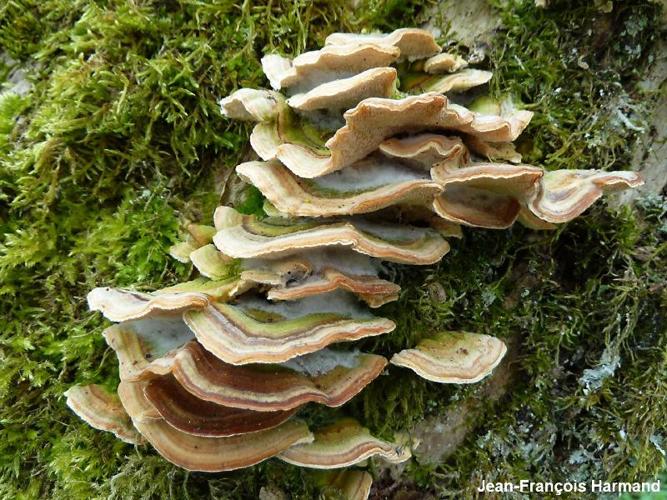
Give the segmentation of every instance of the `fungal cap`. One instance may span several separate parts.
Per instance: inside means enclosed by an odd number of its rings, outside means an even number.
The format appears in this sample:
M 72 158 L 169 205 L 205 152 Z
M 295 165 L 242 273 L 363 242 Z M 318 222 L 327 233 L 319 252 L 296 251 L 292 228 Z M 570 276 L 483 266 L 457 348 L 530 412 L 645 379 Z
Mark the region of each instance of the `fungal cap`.
M 328 46 L 316 51 L 306 52 L 296 57 L 293 61 L 283 58 L 270 55 L 262 58 L 263 69 L 273 88 L 277 89 L 289 87 L 296 87 L 300 89 L 311 89 L 323 83 L 345 78 L 372 68 L 386 67 L 397 60 L 400 54 L 400 50 L 393 46 L 382 47 L 371 44 L 343 44 L 345 45 Z
M 312 443 L 292 447 L 280 454 L 279 458 L 289 463 L 300 466 L 322 469 L 329 469 L 346 467 L 360 462 L 374 456 L 379 457 L 391 463 L 399 463 L 408 460 L 411 456 L 410 450 L 404 445 L 387 442 L 373 437 L 368 430 L 352 419 L 343 419 L 314 433 L 315 438 Z
M 243 279 L 243 272 L 240 276 L 233 275 L 227 278 L 211 280 L 200 277 L 190 281 L 177 284 L 154 292 L 154 294 L 189 293 L 201 293 L 213 300 L 220 301 L 227 301 L 239 294 L 245 291 L 253 284 Z
M 522 206 L 518 216 L 517 221 L 525 227 L 535 230 L 553 230 L 557 228 L 557 225 L 546 221 L 541 219 L 536 216 L 529 210 L 527 206 Z
M 411 369 L 420 376 L 433 382 L 464 384 L 477 382 L 490 374 L 503 358 L 507 349 L 505 344 L 499 339 L 491 336 L 466 332 L 442 332 L 429 339 L 424 340 L 418 344 L 416 348 L 404 350 L 394 355 L 390 362 L 395 365 Z
M 464 144 L 470 149 L 470 151 L 489 160 L 489 161 L 494 162 L 502 160 L 517 164 L 521 162 L 522 156 L 521 154 L 517 152 L 513 143 L 494 143 L 482 140 L 474 136 L 464 136 Z
M 213 228 L 209 226 L 196 224 L 189 224 L 187 227 L 187 233 L 185 241 L 177 243 L 169 248 L 169 254 L 178 261 L 184 263 L 190 263 L 190 254 L 198 248 L 211 242 L 212 237 L 215 232 Z
M 543 174 L 543 170 L 532 166 L 485 163 L 480 163 L 465 168 L 452 170 L 440 169 L 437 165 L 431 170 L 433 178 L 443 186 L 443 192 L 436 197 L 433 207 L 437 214 L 449 221 L 475 227 L 501 229 L 509 227 L 516 221 L 527 198 L 537 188 L 537 184 Z
M 268 300 L 283 300 L 292 301 L 341 289 L 353 293 L 373 308 L 379 307 L 389 302 L 397 300 L 400 290 L 400 286 L 372 275 L 353 275 L 342 272 L 334 268 L 325 268 L 321 272 L 293 285 L 270 289 L 267 294 Z
M 397 298 L 400 287 L 394 283 L 379 278 L 380 265 L 368 256 L 345 250 L 335 250 L 329 249 L 298 253 L 292 257 L 274 260 L 249 260 L 247 265 L 253 269 L 241 273 L 243 277 L 252 274 L 252 279 L 270 285 L 266 295 L 269 300 L 292 301 L 339 290 L 345 290 L 354 294 L 372 307 L 378 307 Z
M 264 160 L 270 160 L 276 157 L 278 148 L 283 142 L 279 129 L 279 122 L 264 122 L 254 126 L 250 136 L 250 143 L 252 148 L 259 157 Z
M 436 43 L 433 34 L 425 30 L 413 28 L 400 28 L 388 34 L 364 34 L 334 33 L 328 36 L 325 41 L 326 46 L 357 44 L 371 44 L 383 47 L 397 47 L 400 51 L 400 59 L 414 60 L 432 56 L 440 52 L 441 48 Z
M 582 213 L 587 209 L 605 193 L 641 186 L 645 182 L 638 173 L 627 171 L 606 172 L 597 170 L 558 170 L 545 173 L 538 191 L 527 204 L 532 213 L 540 219 L 552 223 L 559 223 L 568 222 Z
M 249 216 L 242 217 L 234 211 L 220 206 L 216 212 L 216 225 L 220 228 L 214 239 L 215 244 L 223 253 L 238 258 L 269 257 L 273 258 L 291 254 L 307 249 L 330 247 L 348 247 L 356 252 L 389 261 L 417 265 L 427 265 L 439 261 L 449 250 L 449 244 L 434 229 L 373 223 L 362 220 L 335 221 L 318 223 L 311 221 L 289 223 L 266 220 L 260 222 Z
M 460 56 L 449 53 L 442 53 L 431 57 L 424 61 L 424 71 L 431 74 L 436 74 L 446 72 L 452 73 L 465 68 L 468 66 L 468 62 Z
M 350 470 L 345 469 L 341 470 L 322 471 L 323 475 L 319 478 L 321 484 L 335 488 L 342 493 L 342 498 L 349 500 L 367 500 L 369 496 L 372 485 L 372 477 L 368 472 L 360 470 Z
M 190 260 L 197 270 L 204 276 L 213 280 L 225 278 L 230 274 L 230 264 L 234 263 L 232 259 L 219 252 L 213 244 L 207 244 L 197 249 L 190 254 Z
M 108 345 L 114 350 L 118 358 L 120 379 L 133 381 L 153 377 L 151 376 L 168 374 L 171 370 L 173 361 L 173 352 L 195 338 L 179 315 L 138 320 L 121 323 L 107 328 L 103 333 Z
M 528 125 L 534 113 L 530 111 L 518 108 L 515 102 L 509 98 L 504 99 L 500 101 L 487 97 L 477 98 L 471 105 L 469 109 L 473 112 L 475 118 L 473 124 L 478 133 L 474 135 L 485 141 L 492 142 L 511 142 L 515 140 Z M 502 122 L 505 123 L 499 127 Z M 479 132 L 485 132 L 481 135 Z
M 385 318 L 377 318 L 360 309 L 350 296 L 339 291 L 284 304 L 273 304 L 257 299 L 248 299 L 236 305 L 216 303 L 200 311 L 190 311 L 183 314 L 184 319 L 199 341 L 206 349 L 225 362 L 238 365 L 252 363 L 279 363 L 320 349 L 334 342 L 349 341 L 390 332 L 395 328 L 395 323 Z
M 179 262 L 184 263 L 190 263 L 189 255 L 198 248 L 188 241 L 183 242 L 179 242 L 171 246 L 168 251 L 169 255 L 175 259 Z
M 285 100 L 281 94 L 273 91 L 241 88 L 220 101 L 221 111 L 223 115 L 229 118 L 238 120 L 263 122 L 272 120 L 276 118 L 284 106 Z
M 402 203 L 430 204 L 435 196 L 441 189 L 438 184 L 419 172 L 415 172 L 395 161 L 378 157 L 370 157 L 352 166 L 324 177 L 308 181 L 299 178 L 277 161 L 263 162 L 247 162 L 237 166 L 236 171 L 243 179 L 257 187 L 268 200 L 281 212 L 292 216 L 327 217 L 341 215 L 351 215 L 373 212 L 391 205 Z
M 369 97 L 388 97 L 394 91 L 397 73 L 394 68 L 384 67 L 379 68 L 372 68 L 353 76 L 324 83 L 304 93 L 295 94 L 286 101 L 289 106 L 300 111 L 311 111 L 321 109 L 337 110 L 346 109 L 355 105 L 360 101 Z
M 228 437 L 208 437 L 196 436 L 182 432 L 160 419 L 143 419 L 140 415 L 132 412 L 152 405 L 144 395 L 141 383 L 121 382 L 119 389 L 119 396 L 138 431 L 164 458 L 178 466 L 190 471 L 215 472 L 229 471 L 254 465 L 281 452 L 291 446 L 312 441 L 313 437 L 304 422 L 297 420 L 290 420 L 274 428 Z
M 292 410 L 311 401 L 333 407 L 340 406 L 349 400 L 380 374 L 388 362 L 381 356 L 347 351 L 341 352 L 324 349 L 291 360 L 284 364 L 266 366 L 255 365 L 235 366 L 224 362 L 195 342 L 188 344 L 176 354 L 172 373 L 182 386 L 200 399 L 231 407 L 266 412 Z
M 144 389 L 146 385 L 144 381 L 140 381 L 131 382 L 121 380 L 118 386 L 117 391 L 118 396 L 125 410 L 130 417 L 136 429 L 137 423 L 146 422 L 159 422 L 163 420 L 161 415 L 158 411 L 145 396 Z
M 82 386 L 78 385 L 70 387 L 65 393 L 67 406 L 78 416 L 92 427 L 99 430 L 111 432 L 122 441 L 133 444 L 140 444 L 143 440 L 140 434 L 135 430 L 129 417 L 116 395 L 108 392 L 101 386 L 93 384 Z
M 104 287 L 98 287 L 89 292 L 87 299 L 90 310 L 99 311 L 109 320 L 119 322 L 145 318 L 164 313 L 175 313 L 189 309 L 203 308 L 210 302 L 205 294 L 197 292 L 147 293 Z
M 457 92 L 462 92 L 488 83 L 493 76 L 493 72 L 469 68 L 455 73 L 442 75 L 432 75 L 425 78 L 423 74 L 416 74 L 412 84 L 409 77 L 404 81 L 405 86 L 404 88 L 412 93 L 420 92 L 436 92 L 440 93 Z
M 160 415 L 168 424 L 177 429 L 188 434 L 207 437 L 224 437 L 255 432 L 276 427 L 284 422 L 293 415 L 296 410 L 264 411 L 260 412 L 221 405 L 217 403 L 200 399 L 195 395 L 191 393 L 172 376 L 168 375 L 154 378 L 146 382 L 143 389 L 147 400 L 151 403 Z
M 379 151 L 386 156 L 403 160 L 415 166 L 429 170 L 436 163 L 446 163 L 449 168 L 454 168 L 467 164 L 469 160 L 469 154 L 462 140 L 458 137 L 452 137 L 431 133 L 424 133 L 400 138 L 394 137 L 384 140 L 379 146 Z
M 275 157 L 301 178 L 315 178 L 348 166 L 376 150 L 384 140 L 400 133 L 441 130 L 458 132 L 476 136 L 484 140 L 494 142 L 509 142 L 514 140 L 527 125 L 532 113 L 525 111 L 517 111 L 505 116 L 480 114 L 472 112 L 462 106 L 450 103 L 446 97 L 439 93 L 428 93 L 399 99 L 369 98 L 362 101 L 355 107 L 344 114 L 346 125 L 339 129 L 325 144 L 328 149 L 328 154 L 321 152 L 300 144 L 284 143 L 275 148 Z

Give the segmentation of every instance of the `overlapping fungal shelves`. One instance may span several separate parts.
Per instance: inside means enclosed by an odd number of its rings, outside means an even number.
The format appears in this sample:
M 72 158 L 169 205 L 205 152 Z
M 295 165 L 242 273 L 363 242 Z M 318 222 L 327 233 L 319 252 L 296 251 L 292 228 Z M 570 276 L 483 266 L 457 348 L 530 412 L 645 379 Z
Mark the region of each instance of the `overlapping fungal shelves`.
M 499 339 L 492 336 L 467 332 L 440 332 L 435 335 L 420 342 L 415 348 L 404 350 L 394 355 L 391 359 L 392 364 L 410 369 L 425 379 L 441 383 L 448 383 L 465 384 L 478 382 L 491 373 L 494 368 L 500 363 L 507 351 L 506 345 Z
M 470 67 L 463 57 L 443 51 L 428 31 L 401 28 L 392 33 L 374 35 L 332 34 L 321 49 L 290 58 L 269 53 L 261 62 L 272 89 L 239 89 L 221 101 L 222 114 L 231 119 L 256 122 L 249 141 L 257 157 L 235 167 L 239 179 L 258 188 L 266 200 L 264 215 L 245 215 L 226 205 L 216 209 L 211 225 L 188 225 L 186 239 L 169 251 L 178 261 L 192 264 L 200 277 L 150 293 L 98 287 L 87 296 L 90 307 L 115 323 L 103 335 L 119 360 L 120 385 L 115 395 L 98 386 L 75 386 L 66 393 L 68 406 L 91 425 L 133 443 L 148 442 L 169 461 L 190 470 L 217 472 L 249 466 L 273 456 L 299 466 L 324 469 L 343 468 L 376 456 L 393 463 L 409 459 L 409 446 L 376 439 L 360 423 L 347 419 L 313 431 L 297 415 L 306 403 L 338 407 L 350 400 L 386 368 L 385 357 L 341 348 L 340 343 L 391 333 L 396 324 L 372 310 L 397 299 L 401 288 L 387 279 L 385 262 L 407 265 L 432 265 L 449 252 L 448 238 L 461 235 L 461 226 L 502 229 L 518 222 L 534 229 L 548 229 L 580 215 L 605 192 L 637 186 L 643 181 L 634 173 L 573 170 L 547 172 L 538 166 L 524 165 L 513 143 L 529 123 L 533 114 L 511 103 L 478 99 L 468 108 L 461 93 L 486 84 L 492 77 L 491 72 Z M 500 363 L 507 350 L 501 339 L 471 332 L 436 332 L 412 348 L 394 354 L 390 362 L 434 382 L 464 384 L 480 381 Z M 370 477 L 359 470 L 326 476 L 329 483 L 338 484 L 354 498 L 365 498 L 370 488 Z
M 411 457 L 409 448 L 400 443 L 390 443 L 373 437 L 368 430 L 352 419 L 342 419 L 334 424 L 315 431 L 313 441 L 307 444 L 290 448 L 280 454 L 279 458 L 289 463 L 302 466 L 323 469 L 331 469 L 340 468 L 356 464 L 370 457 L 379 456 L 391 463 L 400 463 Z

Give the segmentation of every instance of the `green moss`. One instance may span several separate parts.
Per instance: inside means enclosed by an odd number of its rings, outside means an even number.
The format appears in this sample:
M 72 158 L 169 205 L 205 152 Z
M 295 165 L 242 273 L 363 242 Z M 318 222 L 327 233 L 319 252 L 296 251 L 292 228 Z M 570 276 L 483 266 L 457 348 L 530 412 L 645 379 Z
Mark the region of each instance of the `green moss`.
M 28 100 L 11 91 L 0 93 L 0 150 L 7 151 L 9 148 L 11 135 L 14 128 L 15 120 L 28 105 Z
M 306 471 L 273 460 L 247 470 L 215 475 L 188 473 L 172 466 L 147 448 L 133 448 L 80 422 L 66 407 L 61 393 L 74 382 L 99 382 L 111 387 L 117 382 L 116 361 L 99 334 L 106 324 L 85 307 L 85 292 L 99 284 L 160 288 L 188 278 L 192 269 L 168 258 L 166 249 L 178 239 L 179 218 L 207 223 L 219 198 L 218 182 L 246 151 L 249 127 L 221 118 L 216 100 L 241 86 L 265 86 L 258 59 L 266 50 L 292 54 L 320 45 L 328 32 L 339 30 L 389 29 L 417 24 L 431 17 L 424 2 L 364 1 L 355 10 L 334 2 L 274 2 L 267 6 L 227 1 L 11 0 L 0 6 L 0 46 L 15 62 L 0 63 L 2 80 L 18 65 L 36 85 L 24 99 L 6 93 L 0 99 L 0 312 L 4 321 L 0 342 L 0 497 L 9 498 L 191 497 L 256 498 L 262 485 L 274 485 L 301 499 L 317 496 L 317 481 Z M 463 329 L 519 339 L 518 378 L 507 397 L 481 414 L 465 445 L 441 466 L 409 465 L 404 480 L 441 494 L 472 491 L 480 478 L 650 478 L 664 466 L 665 376 L 665 201 L 659 198 L 641 201 L 638 211 L 607 212 L 602 205 L 552 235 L 517 228 L 507 231 L 469 231 L 440 265 L 419 269 L 394 266 L 390 271 L 404 285 L 400 301 L 380 310 L 396 320 L 397 332 L 360 342 L 357 347 L 388 355 L 441 328 Z M 610 16 L 574 2 L 554 2 L 549 11 L 535 9 L 530 2 L 497 2 L 506 30 L 489 52 L 493 95 L 516 95 L 537 114 L 520 145 L 526 159 L 553 168 L 622 168 L 627 166 L 631 145 L 651 103 L 633 87 L 650 58 L 659 14 L 653 3 L 617 2 Z M 302 415 L 316 426 L 341 415 L 354 415 L 385 437 L 476 393 L 476 387 L 456 388 L 429 383 L 393 366 L 357 398 L 338 410 L 308 407 Z M 243 213 L 262 214 L 260 195 L 249 192 Z
M 302 118 L 295 113 L 290 107 L 281 112 L 278 122 L 276 126 L 282 141 L 301 145 L 313 150 L 317 154 L 324 156 L 329 156 L 329 151 L 325 146 L 326 141 L 334 134 L 325 130 L 321 130 L 311 122 Z
M 462 487 L 471 493 L 478 478 L 501 481 L 522 478 L 550 481 L 603 479 L 636 480 L 651 477 L 664 466 L 664 457 L 650 440 L 661 439 L 660 422 L 665 418 L 664 351 L 667 331 L 663 312 L 665 296 L 651 292 L 656 285 L 664 287 L 664 259 L 650 262 L 637 258 L 636 247 L 622 237 L 624 228 L 647 227 L 627 211 L 611 215 L 598 208 L 556 236 L 537 237 L 530 246 L 506 249 L 508 258 L 497 270 L 496 279 L 483 288 L 456 287 L 460 298 L 454 305 L 454 324 L 520 339 L 518 375 L 509 393 L 497 407 L 489 407 L 474 423 L 478 427 L 465 444 L 434 474 L 421 479 L 421 485 L 444 491 Z M 646 246 L 662 253 L 656 229 L 644 234 Z M 519 280 L 519 298 L 514 306 L 515 274 L 529 277 L 529 281 Z M 451 478 L 446 482 L 436 481 L 437 476 Z M 475 257 L 466 247 L 465 254 L 471 259 Z M 444 281 L 449 277 L 447 271 L 440 277 Z
M 235 207 L 240 213 L 260 217 L 264 216 L 264 208 L 265 199 L 259 190 L 254 186 L 250 185 L 245 189 L 242 200 Z
M 659 5 L 648 2 L 615 2 L 613 11 L 605 16 L 592 1 L 585 5 L 570 1 L 551 2 L 550 9 L 539 9 L 527 2 L 512 1 L 503 4 L 496 2 L 507 31 L 501 42 L 490 50 L 489 60 L 494 73 L 490 88 L 497 97 L 506 94 L 515 96 L 536 114 L 528 131 L 518 143 L 525 161 L 539 163 L 548 168 L 610 168 L 628 164 L 631 152 L 627 144 L 637 137 L 651 103 L 636 95 L 634 85 L 642 70 L 653 59 L 651 48 L 658 35 Z

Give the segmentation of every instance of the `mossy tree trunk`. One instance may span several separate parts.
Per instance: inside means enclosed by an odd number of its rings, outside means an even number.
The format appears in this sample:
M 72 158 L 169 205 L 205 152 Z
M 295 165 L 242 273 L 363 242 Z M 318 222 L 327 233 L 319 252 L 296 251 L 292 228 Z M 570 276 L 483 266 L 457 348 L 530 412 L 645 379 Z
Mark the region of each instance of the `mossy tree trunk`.
M 650 183 L 639 198 L 598 206 L 576 221 L 548 235 L 518 228 L 506 231 L 469 231 L 441 264 L 421 270 L 393 268 L 405 291 L 399 302 L 382 310 L 399 324 L 394 334 L 360 343 L 362 349 L 386 355 L 414 345 L 425 333 L 447 328 L 489 333 L 511 340 L 512 356 L 496 377 L 477 387 L 454 388 L 430 383 L 396 367 L 336 413 L 306 410 L 314 422 L 344 414 L 356 416 L 381 436 L 399 431 L 431 436 L 423 421 L 443 425 L 454 434 L 438 449 L 398 470 L 374 466 L 376 495 L 394 496 L 403 489 L 437 496 L 469 497 L 482 480 L 649 480 L 665 468 L 667 405 L 667 286 L 664 153 L 665 84 L 663 42 L 666 27 L 660 5 L 646 1 L 591 2 L 553 1 L 542 9 L 527 1 L 478 1 L 479 8 L 464 9 L 460 2 L 284 2 L 71 0 L 10 0 L 0 6 L 0 137 L 0 360 L 0 496 L 4 498 L 190 497 L 257 498 L 263 486 L 305 499 L 321 494 L 316 475 L 277 461 L 225 475 L 187 474 L 144 448 L 132 448 L 79 422 L 64 406 L 63 391 L 77 381 L 115 386 L 118 369 L 100 334 L 106 324 L 86 309 L 84 295 L 96 285 L 140 285 L 147 290 L 187 278 L 192 269 L 166 257 L 183 221 L 205 221 L 219 200 L 222 187 L 235 192 L 228 173 L 246 152 L 249 129 L 222 118 L 216 101 L 236 88 L 266 86 L 258 60 L 265 51 L 295 54 L 320 45 L 331 31 L 384 30 L 426 24 L 441 31 L 441 42 L 495 72 L 489 91 L 495 96 L 511 95 L 537 114 L 519 144 L 525 162 L 555 168 L 643 169 L 652 161 Z M 261 202 L 256 191 L 232 195 L 250 212 Z

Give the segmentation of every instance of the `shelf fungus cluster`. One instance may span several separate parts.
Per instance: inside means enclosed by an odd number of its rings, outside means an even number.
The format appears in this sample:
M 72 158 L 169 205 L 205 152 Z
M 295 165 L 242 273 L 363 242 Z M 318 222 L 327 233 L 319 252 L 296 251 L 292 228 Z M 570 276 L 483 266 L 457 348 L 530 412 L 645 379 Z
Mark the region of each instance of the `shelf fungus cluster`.
M 261 62 L 272 89 L 240 89 L 221 101 L 222 113 L 229 118 L 255 122 L 250 141 L 257 158 L 236 166 L 236 175 L 260 191 L 266 200 L 264 215 L 245 215 L 226 205 L 215 210 L 213 225 L 189 225 L 187 239 L 170 250 L 176 260 L 192 263 L 200 277 L 151 293 L 97 287 L 88 295 L 89 306 L 116 324 L 103 333 L 118 358 L 121 380 L 115 395 L 97 386 L 75 386 L 66 394 L 69 407 L 94 427 L 112 432 L 127 442 L 148 442 L 164 457 L 185 469 L 214 472 L 249 466 L 273 456 L 303 467 L 330 469 L 346 467 L 376 456 L 395 463 L 410 458 L 409 446 L 376 439 L 360 423 L 346 419 L 316 430 L 297 417 L 304 404 L 343 405 L 383 371 L 388 361 L 381 356 L 341 348 L 338 343 L 391 333 L 396 324 L 372 311 L 398 298 L 400 288 L 386 278 L 384 262 L 425 266 L 439 262 L 449 250 L 448 238 L 461 236 L 461 226 L 501 229 L 518 222 L 534 229 L 548 229 L 577 217 L 605 192 L 637 186 L 642 180 L 634 173 L 581 170 L 546 171 L 523 163 L 513 143 L 529 123 L 532 112 L 515 108 L 510 101 L 498 103 L 478 98 L 467 108 L 471 89 L 484 85 L 493 76 L 487 71 L 471 68 L 462 57 L 443 52 L 428 31 L 404 28 L 386 35 L 332 34 L 322 49 L 290 58 L 267 54 Z M 491 336 L 466 332 L 441 332 L 394 356 L 391 361 L 437 383 L 475 383 L 489 374 L 507 352 L 504 342 Z M 365 496 L 370 485 L 368 475 L 355 470 L 352 475 L 331 475 L 328 480 Z

